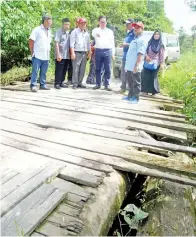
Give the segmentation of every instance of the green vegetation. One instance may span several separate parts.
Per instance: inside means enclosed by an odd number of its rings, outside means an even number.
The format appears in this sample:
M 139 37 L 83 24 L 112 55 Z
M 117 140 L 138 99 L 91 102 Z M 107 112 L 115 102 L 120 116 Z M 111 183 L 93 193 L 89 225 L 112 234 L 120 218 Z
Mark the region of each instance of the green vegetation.
M 170 96 L 174 98 L 183 100 L 185 104 L 184 112 L 188 117 L 190 122 L 194 124 L 196 124 L 196 62 L 196 52 L 190 52 L 190 51 L 183 54 L 178 62 L 174 64 L 171 64 L 171 66 L 160 78 L 160 82 L 162 90 L 168 94 Z
M 108 17 L 108 21 L 112 29 L 114 29 L 116 40 L 122 40 L 125 33 L 125 28 L 123 24 L 123 20 L 131 17 L 144 22 L 146 26 L 145 30 L 153 30 L 159 28 L 167 32 L 173 32 L 172 24 L 165 15 L 164 10 L 164 1 L 156 0 L 152 2 L 148 0 L 139 1 L 123 1 L 119 0 L 99 1 L 89 1 L 85 0 L 81 1 L 74 1 L 68 0 L 64 1 L 60 0 L 50 0 L 46 1 L 40 0 L 22 0 L 18 1 L 10 0 L 8 1 L 2 1 L 1 6 L 1 27 L 2 31 L 1 38 L 2 49 L 1 56 L 2 70 L 3 72 L 11 68 L 15 65 L 18 66 L 27 64 L 27 58 L 29 55 L 28 44 L 28 40 L 31 30 L 40 24 L 42 15 L 46 13 L 51 14 L 53 18 L 52 32 L 54 33 L 61 25 L 61 19 L 65 17 L 69 17 L 71 21 L 71 27 L 75 28 L 75 18 L 79 16 L 83 16 L 87 18 L 88 22 L 88 29 L 91 31 L 97 24 L 97 20 L 100 15 L 105 15 Z M 52 47 L 51 54 L 51 62 L 54 57 L 54 51 Z

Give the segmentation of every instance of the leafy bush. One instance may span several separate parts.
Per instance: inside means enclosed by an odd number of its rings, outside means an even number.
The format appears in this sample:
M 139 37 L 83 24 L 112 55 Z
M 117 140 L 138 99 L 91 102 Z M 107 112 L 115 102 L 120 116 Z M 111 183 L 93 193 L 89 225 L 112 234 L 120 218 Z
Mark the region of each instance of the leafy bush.
M 13 68 L 7 71 L 6 73 L 2 74 L 1 75 L 1 84 L 5 86 L 8 85 L 9 85 L 16 81 L 28 81 L 30 74 L 30 68 L 26 67 L 13 67 Z
M 165 72 L 164 76 L 160 77 L 160 81 L 161 87 L 165 93 L 166 92 L 170 96 L 174 98 L 184 100 L 182 101 L 186 104 L 185 105 L 184 111 L 190 120 L 191 123 L 195 123 L 196 125 L 196 62 L 196 53 L 194 52 L 187 52 L 182 55 L 180 60 L 176 63 L 175 64 L 171 64 L 171 67 Z

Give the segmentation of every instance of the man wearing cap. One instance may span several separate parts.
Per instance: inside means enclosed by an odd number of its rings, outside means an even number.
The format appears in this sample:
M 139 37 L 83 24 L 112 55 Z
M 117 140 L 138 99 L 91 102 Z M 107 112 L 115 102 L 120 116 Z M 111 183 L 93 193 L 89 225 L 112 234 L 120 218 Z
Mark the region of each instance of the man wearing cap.
M 52 24 L 52 20 L 51 16 L 47 15 L 46 15 L 42 17 L 42 24 L 32 30 L 29 40 L 29 47 L 32 57 L 32 71 L 30 88 L 32 92 L 37 92 L 36 84 L 37 82 L 37 76 L 39 69 L 40 71 L 40 89 L 43 90 L 49 90 L 46 86 L 46 74 L 48 69 L 49 63 L 51 43 L 52 37 L 51 33 L 50 28 Z
M 122 93 L 126 92 L 126 85 L 127 83 L 125 69 L 126 56 L 129 48 L 129 46 L 131 42 L 134 38 L 135 37 L 134 30 L 132 26 L 132 25 L 134 21 L 134 20 L 130 18 L 125 21 L 124 20 L 124 24 L 126 24 L 127 32 L 126 36 L 122 45 L 123 49 L 122 68 L 121 66 L 121 83 L 122 81 L 120 93 Z
M 62 27 L 58 30 L 57 31 L 55 35 L 55 59 L 56 57 L 55 64 L 56 65 L 55 72 L 55 82 L 54 86 L 56 89 L 67 88 L 68 86 L 64 84 L 65 77 L 70 61 L 70 54 L 69 50 L 70 46 L 70 36 L 69 32 L 70 26 L 70 22 L 68 18 L 64 18 L 63 20 L 62 18 Z
M 142 34 L 144 29 L 144 25 L 142 22 L 138 22 L 131 25 L 134 27 L 135 38 L 131 41 L 126 57 L 125 69 L 129 88 L 129 91 L 128 96 L 123 97 L 123 99 L 127 100 L 134 104 L 138 103 L 139 99 L 139 95 L 141 90 L 141 71 L 143 67 L 143 61 L 144 55 L 146 51 L 146 44 L 142 36 Z
M 73 75 L 72 77 L 73 89 L 75 89 L 78 87 L 83 88 L 87 88 L 82 83 L 85 73 L 87 58 L 90 58 L 90 36 L 86 29 L 86 25 L 87 21 L 85 18 L 79 18 L 77 22 L 78 24 L 78 28 L 74 29 L 71 33 L 70 40 L 70 49 L 72 62 L 73 68 Z
M 101 87 L 101 78 L 102 64 L 104 65 L 105 75 L 105 79 L 104 83 L 105 89 L 106 90 L 110 91 L 111 89 L 109 85 L 111 74 L 112 56 L 114 60 L 115 50 L 114 36 L 113 31 L 107 28 L 107 20 L 105 16 L 100 16 L 99 19 L 99 26 L 101 27 L 93 29 L 92 34 L 95 40 L 95 52 L 96 72 L 96 86 L 92 89 L 100 89 Z

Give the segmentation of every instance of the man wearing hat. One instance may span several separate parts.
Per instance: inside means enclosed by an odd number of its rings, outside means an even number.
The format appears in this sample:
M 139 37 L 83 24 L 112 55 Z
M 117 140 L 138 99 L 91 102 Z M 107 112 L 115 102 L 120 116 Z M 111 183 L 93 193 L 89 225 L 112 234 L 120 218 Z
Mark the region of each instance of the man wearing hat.
M 62 27 L 58 30 L 57 31 L 55 35 L 55 59 L 56 57 L 55 64 L 56 65 L 55 72 L 55 82 L 54 86 L 56 89 L 67 88 L 68 86 L 64 84 L 65 77 L 70 61 L 70 54 L 69 50 L 70 46 L 70 32 L 69 34 L 70 26 L 70 22 L 68 18 L 64 18 L 63 20 L 62 18 Z
M 139 99 L 139 95 L 141 90 L 141 73 L 143 66 L 143 61 L 144 55 L 146 51 L 146 44 L 142 36 L 142 34 L 144 29 L 144 25 L 142 22 L 132 23 L 132 25 L 134 27 L 135 39 L 131 41 L 126 57 L 125 70 L 129 88 L 129 91 L 128 96 L 123 97 L 123 99 L 127 100 L 134 104 L 138 103 Z
M 132 25 L 134 22 L 134 20 L 130 18 L 125 21 L 124 20 L 124 24 L 126 24 L 127 32 L 126 36 L 122 45 L 123 49 L 122 68 L 121 66 L 121 79 L 122 85 L 121 83 L 121 88 L 120 92 L 123 93 L 126 91 L 126 85 L 127 83 L 125 69 L 126 56 L 129 48 L 129 46 L 131 42 L 134 38 L 135 37 L 134 30 Z
M 78 18 L 77 22 L 78 26 L 79 27 L 75 29 L 71 32 L 70 41 L 70 49 L 72 62 L 73 68 L 73 73 L 72 77 L 73 89 L 75 89 L 78 87 L 83 88 L 87 88 L 82 83 L 85 73 L 87 58 L 91 57 L 90 56 L 90 36 L 86 29 L 86 25 L 87 21 L 85 18 Z
M 49 63 L 51 43 L 52 37 L 51 33 L 50 28 L 52 24 L 52 17 L 48 15 L 44 15 L 42 18 L 42 24 L 32 30 L 29 40 L 29 47 L 32 57 L 32 71 L 30 88 L 32 92 L 37 92 L 36 84 L 37 82 L 38 71 L 40 70 L 40 89 L 43 90 L 49 90 L 46 86 L 46 74 L 48 69 Z

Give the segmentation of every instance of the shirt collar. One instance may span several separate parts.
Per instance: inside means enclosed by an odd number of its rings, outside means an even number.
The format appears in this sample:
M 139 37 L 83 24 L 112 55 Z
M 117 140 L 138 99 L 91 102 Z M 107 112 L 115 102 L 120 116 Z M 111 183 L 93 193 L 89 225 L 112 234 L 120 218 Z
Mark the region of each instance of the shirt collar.
M 49 30 L 51 28 L 45 28 L 43 24 L 41 24 L 41 28 L 45 30 Z
M 77 28 L 78 32 L 85 32 L 86 32 L 85 28 L 84 31 L 82 31 L 79 27 Z

